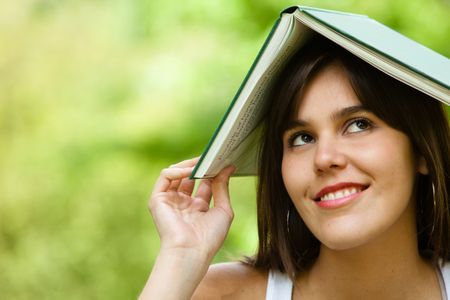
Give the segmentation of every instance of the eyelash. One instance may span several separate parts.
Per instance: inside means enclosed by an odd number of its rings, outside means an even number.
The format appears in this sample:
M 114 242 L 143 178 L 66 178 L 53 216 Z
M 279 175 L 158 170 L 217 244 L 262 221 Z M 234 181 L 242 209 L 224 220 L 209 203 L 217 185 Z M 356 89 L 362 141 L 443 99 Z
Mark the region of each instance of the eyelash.
M 312 137 L 312 139 L 314 139 L 309 133 L 302 131 L 298 132 L 296 132 L 291 135 L 288 140 L 288 143 L 289 147 L 297 147 L 301 145 L 294 145 L 294 141 L 299 137 L 303 135 L 308 135 Z
M 359 131 L 357 132 L 364 131 L 371 129 L 373 126 L 373 124 L 369 119 L 361 117 L 357 117 L 359 118 L 355 118 L 348 121 L 344 127 L 345 128 L 344 132 L 348 131 L 349 127 L 354 124 L 361 121 L 367 124 L 364 125 L 367 125 L 367 128 L 362 129 Z
M 345 124 L 344 129 L 344 133 L 352 134 L 364 131 L 369 130 L 373 127 L 373 122 L 366 118 L 360 117 L 349 120 Z M 314 137 L 309 133 L 305 131 L 301 131 L 297 132 L 294 132 L 288 139 L 288 143 L 289 147 L 298 147 L 303 145 L 294 145 L 294 141 L 299 137 L 303 135 L 305 136 L 307 135 L 311 137 L 314 141 Z M 364 122 L 367 127 L 354 132 L 347 132 L 351 125 L 356 124 L 356 123 L 361 121 Z

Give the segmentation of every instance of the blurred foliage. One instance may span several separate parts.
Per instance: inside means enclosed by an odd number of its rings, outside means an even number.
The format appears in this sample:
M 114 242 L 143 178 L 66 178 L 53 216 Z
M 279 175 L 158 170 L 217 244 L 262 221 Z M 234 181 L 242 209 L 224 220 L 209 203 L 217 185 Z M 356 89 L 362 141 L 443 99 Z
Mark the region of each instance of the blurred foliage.
M 147 198 L 160 169 L 179 160 L 198 155 L 203 149 L 282 8 L 299 3 L 293 1 L 245 0 L 188 0 L 180 2 L 156 0 L 18 0 L 0 2 L 0 299 L 135 299 L 143 286 L 159 247 L 159 241 L 146 208 Z M 325 1 L 304 1 L 300 4 L 367 14 L 450 57 L 450 2 L 446 0 L 431 0 Z M 231 183 L 231 191 L 236 217 L 228 238 L 216 261 L 222 261 L 253 253 L 256 243 L 254 178 L 234 178 Z

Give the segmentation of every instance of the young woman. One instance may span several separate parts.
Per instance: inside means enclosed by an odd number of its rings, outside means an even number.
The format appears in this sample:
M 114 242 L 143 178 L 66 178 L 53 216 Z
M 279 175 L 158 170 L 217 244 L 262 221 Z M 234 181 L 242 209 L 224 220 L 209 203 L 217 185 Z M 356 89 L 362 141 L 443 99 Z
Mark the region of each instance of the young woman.
M 188 160 L 164 169 L 154 187 L 149 206 L 161 238 L 161 249 L 149 279 L 141 295 L 141 299 L 444 299 L 450 296 L 450 268 L 447 262 L 450 258 L 450 130 L 443 106 L 436 100 L 384 74 L 322 37 L 316 36 L 290 60 L 276 85 L 265 123 L 259 161 L 258 208 L 259 247 L 255 256 L 240 262 L 208 266 L 223 242 L 233 218 L 228 192 L 228 180 L 234 170 L 232 166 L 225 169 L 214 179 L 201 181 L 196 195 L 192 195 L 194 182 L 187 178 L 197 160 Z M 211 196 L 215 203 L 210 207 Z

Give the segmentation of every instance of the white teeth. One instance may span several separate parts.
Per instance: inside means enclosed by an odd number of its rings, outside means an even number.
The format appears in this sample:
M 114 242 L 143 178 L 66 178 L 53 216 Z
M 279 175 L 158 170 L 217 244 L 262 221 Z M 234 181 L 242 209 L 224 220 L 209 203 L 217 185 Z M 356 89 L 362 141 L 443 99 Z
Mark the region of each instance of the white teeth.
M 353 194 L 355 194 L 361 191 L 361 190 L 362 189 L 353 187 L 354 188 L 350 188 L 337 191 L 333 193 L 328 193 L 321 197 L 320 200 L 321 201 L 325 201 L 334 200 L 349 196 Z

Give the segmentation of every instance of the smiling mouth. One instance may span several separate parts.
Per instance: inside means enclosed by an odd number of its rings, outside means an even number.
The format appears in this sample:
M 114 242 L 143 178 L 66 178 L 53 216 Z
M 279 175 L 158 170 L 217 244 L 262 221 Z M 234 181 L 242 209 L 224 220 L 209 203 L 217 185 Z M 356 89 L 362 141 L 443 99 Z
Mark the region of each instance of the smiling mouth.
M 360 185 L 351 185 L 353 186 L 344 187 L 337 189 L 333 191 L 325 191 L 321 192 L 315 199 L 312 199 L 317 202 L 324 201 L 331 201 L 343 199 L 359 193 L 367 189 L 370 186 Z

